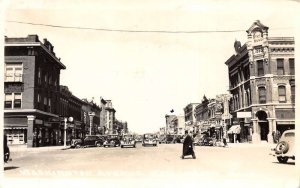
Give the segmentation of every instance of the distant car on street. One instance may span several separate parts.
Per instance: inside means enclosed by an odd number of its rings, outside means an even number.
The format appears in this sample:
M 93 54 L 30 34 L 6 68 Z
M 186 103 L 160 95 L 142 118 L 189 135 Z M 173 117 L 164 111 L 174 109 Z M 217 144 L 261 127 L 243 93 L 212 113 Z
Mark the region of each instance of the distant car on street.
M 121 140 L 121 148 L 126 147 L 134 147 L 135 149 L 136 145 L 136 142 L 134 136 L 130 134 L 123 135 L 123 138 Z
M 157 146 L 158 142 L 157 136 L 155 134 L 147 133 L 148 134 L 144 134 L 143 137 L 142 146 L 146 146 L 148 145 L 153 146 Z
M 72 139 L 71 142 L 71 148 L 75 148 L 86 147 L 92 146 L 101 147 L 103 145 L 104 139 L 99 136 L 93 135 L 89 135 L 87 136 L 83 139 Z
M 107 135 L 107 139 L 104 141 L 103 146 L 106 147 L 119 147 L 121 143 L 120 142 L 120 136 L 117 134 L 110 134 L 112 135 Z
M 272 155 L 276 157 L 279 163 L 287 163 L 288 159 L 296 160 L 295 159 L 295 130 L 287 130 L 283 132 L 283 133 L 279 140 L 279 141 L 275 148 L 272 148 L 273 153 Z

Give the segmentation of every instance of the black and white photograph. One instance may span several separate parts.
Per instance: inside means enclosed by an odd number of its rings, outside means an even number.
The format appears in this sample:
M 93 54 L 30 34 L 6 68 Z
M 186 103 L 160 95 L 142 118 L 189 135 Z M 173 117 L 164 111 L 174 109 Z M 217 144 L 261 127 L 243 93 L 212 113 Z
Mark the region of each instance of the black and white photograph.
M 298 68 L 295 60 L 299 57 L 300 19 L 300 2 L 293 0 L 247 0 L 243 1 L 233 0 L 88 0 L 1 0 L 0 5 L 0 33 L 2 37 L 0 55 L 3 63 L 1 67 L 2 106 L 0 136 L 3 147 L 0 187 L 7 188 L 34 187 L 110 188 L 114 187 L 127 188 L 201 187 L 208 188 L 222 187 L 265 188 L 300 188 L 300 165 L 295 161 L 300 153 L 299 122 L 299 100 L 296 95 L 299 91 L 296 75 Z

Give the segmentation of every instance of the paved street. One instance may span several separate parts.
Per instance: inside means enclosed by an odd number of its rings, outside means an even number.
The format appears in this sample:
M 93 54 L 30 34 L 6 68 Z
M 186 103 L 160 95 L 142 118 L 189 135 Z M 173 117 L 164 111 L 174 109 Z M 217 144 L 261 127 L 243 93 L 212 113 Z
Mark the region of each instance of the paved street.
M 279 164 L 273 156 L 269 155 L 271 145 L 232 144 L 228 148 L 216 147 L 204 147 L 196 146 L 196 150 L 197 159 L 190 158 L 183 160 L 179 158 L 182 148 L 182 144 L 161 144 L 156 147 L 143 147 L 139 143 L 136 148 L 92 148 L 72 149 L 62 150 L 61 147 L 53 147 L 49 149 L 35 148 L 28 151 L 16 150 L 12 149 L 12 156 L 13 160 L 4 165 L 5 182 L 4 187 L 18 186 L 22 183 L 27 183 L 34 178 L 48 178 L 30 182 L 37 185 L 43 181 L 56 180 L 59 182 L 51 181 L 52 185 L 59 185 L 60 181 L 66 181 L 73 180 L 68 185 L 80 186 L 86 183 L 96 182 L 95 186 L 101 183 L 102 187 L 109 186 L 113 181 L 114 187 L 129 185 L 145 187 L 162 186 L 170 186 L 181 187 L 186 183 L 211 187 L 223 186 L 228 187 L 236 186 L 251 187 L 296 187 L 297 183 L 295 162 L 292 160 L 287 164 Z

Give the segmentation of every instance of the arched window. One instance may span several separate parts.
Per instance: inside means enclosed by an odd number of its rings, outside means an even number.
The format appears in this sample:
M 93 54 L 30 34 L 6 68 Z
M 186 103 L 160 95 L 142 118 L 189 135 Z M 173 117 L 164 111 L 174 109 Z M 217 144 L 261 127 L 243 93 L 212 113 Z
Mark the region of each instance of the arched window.
M 259 98 L 259 103 L 261 104 L 265 104 L 266 102 L 266 91 L 265 87 L 260 87 L 258 88 Z
M 286 90 L 285 86 L 278 86 L 278 99 L 280 103 L 285 103 L 286 101 Z

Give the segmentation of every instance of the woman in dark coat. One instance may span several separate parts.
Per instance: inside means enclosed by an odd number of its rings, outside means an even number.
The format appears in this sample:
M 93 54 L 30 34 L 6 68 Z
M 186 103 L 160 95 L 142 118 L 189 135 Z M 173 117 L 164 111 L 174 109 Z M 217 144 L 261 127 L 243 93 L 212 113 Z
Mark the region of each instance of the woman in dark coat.
M 196 158 L 193 148 L 193 141 L 192 137 L 188 134 L 188 131 L 185 131 L 185 138 L 183 142 L 183 152 L 181 158 L 184 159 L 184 157 L 188 155 L 193 155 L 191 156 L 195 159 Z

